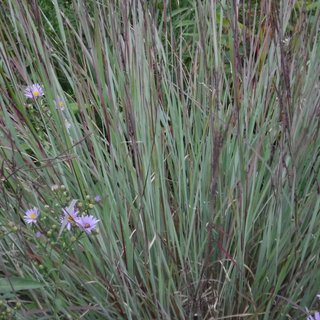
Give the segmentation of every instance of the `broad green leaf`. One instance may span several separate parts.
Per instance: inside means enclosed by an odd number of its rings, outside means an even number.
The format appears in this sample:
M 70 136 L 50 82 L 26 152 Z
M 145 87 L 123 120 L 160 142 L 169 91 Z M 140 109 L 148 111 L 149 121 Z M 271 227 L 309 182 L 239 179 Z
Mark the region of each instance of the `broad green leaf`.
M 45 286 L 45 284 L 36 281 L 23 278 L 10 278 L 11 283 L 15 291 L 28 290 L 41 288 Z M 4 279 L 0 279 L 0 294 L 3 294 L 13 292 L 12 288 L 8 279 L 6 278 L 2 278 Z
M 79 108 L 77 103 L 71 103 L 69 104 L 68 105 L 68 106 L 73 113 L 74 114 L 80 113 L 79 112 Z

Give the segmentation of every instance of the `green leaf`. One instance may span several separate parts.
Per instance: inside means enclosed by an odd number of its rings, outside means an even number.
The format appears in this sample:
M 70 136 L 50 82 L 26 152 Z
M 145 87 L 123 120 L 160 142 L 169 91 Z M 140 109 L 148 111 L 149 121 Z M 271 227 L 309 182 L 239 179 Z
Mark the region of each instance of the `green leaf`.
M 33 280 L 29 280 L 24 278 L 10 278 L 11 283 L 15 291 L 28 290 L 40 288 L 45 286 L 45 284 Z M 13 292 L 12 288 L 8 279 L 4 278 L 5 279 L 0 279 L 0 294 L 3 294 Z
M 195 23 L 195 21 L 185 20 L 187 21 L 182 21 L 177 24 L 176 28 L 187 26 L 194 25 Z
M 55 304 L 58 310 L 62 310 L 63 308 L 61 299 L 57 298 L 56 300 L 55 298 Z
M 71 110 L 74 115 L 75 113 L 75 115 L 79 113 L 79 108 L 78 103 L 72 103 L 68 104 L 69 109 Z M 87 109 L 89 108 L 89 104 L 87 103 L 83 105 L 85 106 L 84 107 Z
M 79 108 L 77 103 L 71 103 L 69 104 L 68 105 L 68 106 L 73 113 L 74 114 L 80 113 L 79 112 Z

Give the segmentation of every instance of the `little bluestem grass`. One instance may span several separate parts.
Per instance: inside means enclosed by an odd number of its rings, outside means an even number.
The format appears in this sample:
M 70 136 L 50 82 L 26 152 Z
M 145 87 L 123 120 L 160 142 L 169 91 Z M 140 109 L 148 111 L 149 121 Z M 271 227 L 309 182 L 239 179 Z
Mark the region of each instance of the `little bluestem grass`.
M 312 316 L 320 281 L 319 272 L 319 178 L 319 68 L 319 1 L 281 1 L 224 1 L 168 2 L 158 3 L 138 1 L 70 2 L 74 15 L 70 17 L 57 0 L 50 2 L 50 21 L 36 2 L 7 0 L 0 7 L 0 160 L 1 189 L 0 206 L 0 274 L 5 282 L 0 286 L 2 318 L 38 319 L 70 317 L 74 319 L 222 319 L 229 317 L 252 319 L 305 319 Z M 66 207 L 99 221 L 94 231 L 88 233 L 62 213 Z M 40 210 L 37 223 L 30 225 L 22 218 L 31 207 Z

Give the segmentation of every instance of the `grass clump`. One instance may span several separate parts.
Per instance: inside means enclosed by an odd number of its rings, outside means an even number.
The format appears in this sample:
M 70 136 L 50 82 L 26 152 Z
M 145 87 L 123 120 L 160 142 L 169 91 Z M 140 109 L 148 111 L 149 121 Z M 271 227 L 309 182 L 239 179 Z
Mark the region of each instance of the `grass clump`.
M 305 319 L 314 314 L 316 296 L 319 291 L 319 164 L 319 21 L 320 4 L 316 1 L 267 2 L 263 1 L 235 1 L 171 2 L 104 1 L 70 1 L 67 12 L 60 1 L 54 0 L 49 3 L 6 0 L 1 6 L 0 33 L 0 122 L 1 194 L 0 205 L 1 319 L 209 319 Z

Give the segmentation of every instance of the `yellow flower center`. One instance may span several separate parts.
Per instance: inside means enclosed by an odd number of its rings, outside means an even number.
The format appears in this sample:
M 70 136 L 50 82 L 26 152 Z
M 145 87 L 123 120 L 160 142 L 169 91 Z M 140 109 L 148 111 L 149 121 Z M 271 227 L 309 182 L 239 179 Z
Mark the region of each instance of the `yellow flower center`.
M 62 108 L 63 107 L 63 103 L 61 102 L 59 102 L 60 107 Z
M 70 223 L 74 221 L 74 219 L 71 215 L 70 217 L 69 215 L 68 222 L 70 222 Z
M 38 91 L 34 91 L 33 94 L 35 96 L 39 96 L 39 92 Z
M 30 219 L 33 220 L 35 219 L 36 215 L 36 213 L 32 213 L 34 214 L 30 215 Z
M 91 225 L 87 223 L 83 226 L 86 228 L 89 228 L 90 226 Z

